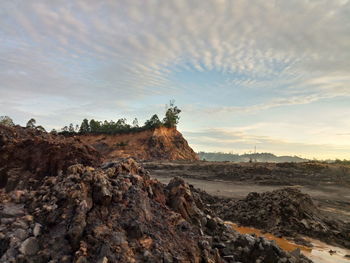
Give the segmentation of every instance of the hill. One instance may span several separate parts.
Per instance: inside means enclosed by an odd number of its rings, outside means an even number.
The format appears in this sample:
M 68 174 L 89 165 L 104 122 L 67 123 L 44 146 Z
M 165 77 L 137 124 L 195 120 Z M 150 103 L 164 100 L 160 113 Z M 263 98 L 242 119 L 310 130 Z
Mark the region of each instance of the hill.
M 251 161 L 264 162 L 272 162 L 276 163 L 289 162 L 304 162 L 309 161 L 309 160 L 295 156 L 277 156 L 271 153 L 263 153 L 241 154 L 243 155 L 236 154 L 217 152 L 199 152 L 198 155 L 200 160 L 213 161 L 217 161 L 221 162 L 225 161 L 234 162 L 247 162 Z
M 79 135 L 78 138 L 83 142 L 90 145 L 103 155 L 106 160 L 110 160 L 120 158 L 133 157 L 140 160 L 198 160 L 198 157 L 189 145 L 180 132 L 175 129 L 177 128 L 168 128 L 163 126 L 156 128 L 137 132 L 122 134 L 99 134 L 95 135 L 93 134 Z

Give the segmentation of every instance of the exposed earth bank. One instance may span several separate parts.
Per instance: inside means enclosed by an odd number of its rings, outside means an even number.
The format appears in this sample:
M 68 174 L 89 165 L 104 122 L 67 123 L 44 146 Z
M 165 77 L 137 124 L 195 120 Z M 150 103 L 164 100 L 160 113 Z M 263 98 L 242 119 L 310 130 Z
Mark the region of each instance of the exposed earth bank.
M 182 160 L 193 161 L 198 160 L 198 157 L 189 145 L 180 132 L 173 128 L 160 127 L 155 129 L 132 133 L 112 135 L 80 135 L 79 138 L 85 143 L 93 147 L 104 156 L 105 160 L 113 160 L 117 158 L 123 158 L 132 157 L 141 160 Z

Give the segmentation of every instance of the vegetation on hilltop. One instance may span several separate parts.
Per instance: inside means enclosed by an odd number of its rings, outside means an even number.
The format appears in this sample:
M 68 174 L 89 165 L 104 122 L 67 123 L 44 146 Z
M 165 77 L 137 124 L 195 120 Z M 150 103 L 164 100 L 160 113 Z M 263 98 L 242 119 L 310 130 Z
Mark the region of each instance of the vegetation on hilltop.
M 143 126 L 139 126 L 138 118 L 133 119 L 132 125 L 128 124 L 126 118 L 119 118 L 116 122 L 112 120 L 108 121 L 99 121 L 92 119 L 91 120 L 85 119 L 82 122 L 80 126 L 71 124 L 62 128 L 60 134 L 68 135 L 77 134 L 116 134 L 137 132 L 147 130 L 158 128 L 163 126 L 169 128 L 176 127 L 179 121 L 179 115 L 181 111 L 178 107 L 174 105 L 174 101 L 172 100 L 166 111 L 165 116 L 161 122 L 157 114 L 154 114 L 150 119 L 145 122 Z
M 64 126 L 60 131 L 52 130 L 51 133 L 56 134 L 68 135 L 81 134 L 116 134 L 137 132 L 147 130 L 149 130 L 161 127 L 166 127 L 170 128 L 175 127 L 178 123 L 180 118 L 179 115 L 182 111 L 174 104 L 175 100 L 171 100 L 169 105 L 165 113 L 163 120 L 160 120 L 157 114 L 152 115 L 150 119 L 145 121 L 144 125 L 140 126 L 137 117 L 133 120 L 131 125 L 127 123 L 127 118 L 121 118 L 116 121 L 111 120 L 99 121 L 93 119 L 89 120 L 85 118 L 81 123 L 80 126 L 76 124 L 71 123 L 67 126 Z M 45 132 L 44 126 L 36 125 L 36 121 L 33 117 L 26 123 L 26 128 L 30 128 L 39 130 Z M 13 126 L 15 125 L 13 121 L 10 117 L 6 116 L 0 116 L 0 124 L 7 126 Z

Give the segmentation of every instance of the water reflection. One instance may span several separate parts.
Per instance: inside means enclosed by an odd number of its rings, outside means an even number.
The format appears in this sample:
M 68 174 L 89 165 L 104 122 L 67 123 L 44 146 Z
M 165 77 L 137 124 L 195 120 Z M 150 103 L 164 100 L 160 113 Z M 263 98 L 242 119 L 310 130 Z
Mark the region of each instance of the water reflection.
M 350 250 L 344 249 L 337 247 L 329 245 L 318 240 L 313 239 L 306 237 L 303 238 L 310 242 L 313 246 L 312 248 L 296 244 L 286 239 L 277 237 L 273 235 L 268 233 L 264 233 L 260 230 L 254 228 L 238 226 L 237 224 L 230 222 L 226 222 L 227 225 L 229 225 L 238 232 L 242 234 L 254 234 L 261 237 L 264 237 L 269 240 L 274 240 L 278 246 L 287 251 L 292 251 L 299 248 L 304 255 L 316 263 L 350 263 L 350 258 L 345 258 L 344 255 L 350 255 Z M 337 252 L 333 254 L 329 253 L 330 250 Z

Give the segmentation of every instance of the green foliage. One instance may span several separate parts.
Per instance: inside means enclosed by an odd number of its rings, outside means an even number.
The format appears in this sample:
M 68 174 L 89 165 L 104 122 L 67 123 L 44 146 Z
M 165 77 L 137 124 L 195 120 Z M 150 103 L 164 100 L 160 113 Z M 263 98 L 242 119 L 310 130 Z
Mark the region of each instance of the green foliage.
M 91 134 L 92 133 L 97 133 L 99 132 L 101 127 L 101 123 L 99 121 L 95 121 L 93 118 L 91 121 L 90 119 L 89 125 Z
M 135 128 L 139 128 L 139 123 L 137 118 L 135 118 L 132 123 L 132 127 Z
M 86 119 L 84 119 L 81 124 L 80 127 L 79 132 L 83 134 L 89 133 L 90 132 L 90 128 L 89 121 Z
M 36 121 L 34 118 L 32 118 L 27 122 L 26 127 L 27 128 L 33 128 L 33 130 L 36 126 L 35 127 Z
M 40 126 L 36 126 L 35 129 L 41 131 L 42 132 L 46 132 L 45 128 L 43 126 L 39 125 Z
M 179 118 L 179 113 L 180 115 L 181 111 L 178 107 L 174 105 L 175 100 L 171 100 L 170 103 L 170 105 L 167 110 L 164 117 L 163 122 L 164 126 L 171 128 L 176 126 L 178 123 L 180 116 Z
M 132 125 L 128 124 L 126 118 L 121 118 L 116 121 L 100 121 L 84 119 L 81 124 L 79 129 L 75 128 L 72 123 L 68 126 L 62 127 L 60 134 L 67 135 L 73 135 L 77 133 L 82 134 L 116 134 L 129 133 L 152 129 L 158 128 L 163 126 L 168 127 L 174 127 L 178 124 L 179 118 L 179 113 L 182 111 L 174 105 L 174 101 L 170 101 L 170 106 L 168 106 L 162 123 L 157 114 L 154 114 L 148 121 L 147 119 L 143 126 L 139 126 L 138 118 L 136 118 L 132 121 Z
M 145 122 L 144 126 L 146 129 L 150 129 L 157 128 L 161 126 L 162 126 L 162 122 L 160 121 L 158 116 L 156 115 L 158 114 L 154 114 L 150 119 Z
M 10 117 L 6 116 L 0 116 L 0 124 L 6 126 L 11 127 L 15 125 L 13 121 Z
M 75 131 L 73 123 L 70 123 L 69 127 L 68 128 L 68 132 L 71 133 L 75 133 Z

